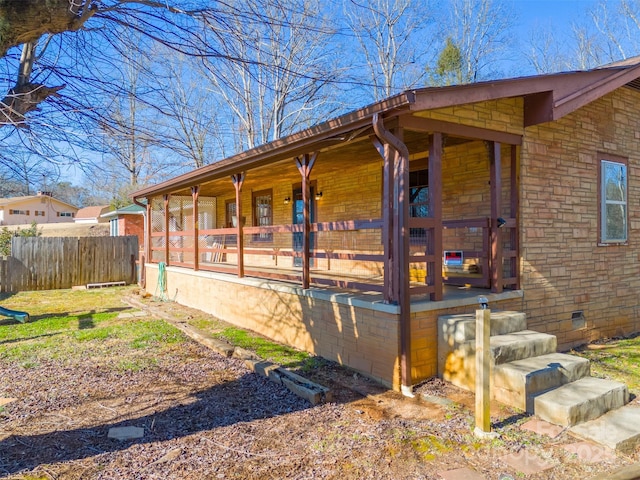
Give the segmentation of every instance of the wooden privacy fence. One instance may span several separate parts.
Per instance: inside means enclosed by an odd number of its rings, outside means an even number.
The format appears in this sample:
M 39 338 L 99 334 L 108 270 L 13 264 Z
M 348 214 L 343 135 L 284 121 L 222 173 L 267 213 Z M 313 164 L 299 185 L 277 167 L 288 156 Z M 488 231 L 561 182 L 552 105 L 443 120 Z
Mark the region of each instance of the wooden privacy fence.
M 136 282 L 136 262 L 138 255 L 138 239 L 134 235 L 124 237 L 13 237 L 12 242 L 12 255 L 8 257 L 0 257 L 0 292 L 12 292 L 34 290 L 62 289 L 93 283 L 124 282 L 128 284 Z

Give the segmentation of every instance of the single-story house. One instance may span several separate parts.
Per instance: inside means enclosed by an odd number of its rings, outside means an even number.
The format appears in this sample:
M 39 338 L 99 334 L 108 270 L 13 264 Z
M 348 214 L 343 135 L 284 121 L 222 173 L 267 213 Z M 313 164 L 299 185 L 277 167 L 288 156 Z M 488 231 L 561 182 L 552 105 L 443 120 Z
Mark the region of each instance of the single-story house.
M 487 297 L 491 309 L 525 311 L 529 329 L 555 334 L 562 350 L 591 340 L 640 331 L 640 207 L 640 57 L 590 70 L 412 90 L 136 192 L 133 200 L 147 208 L 146 279 L 151 291 L 163 274 L 171 298 L 272 338 L 341 363 L 403 391 L 437 373 L 437 318 L 442 315 L 475 311 L 479 292 Z
M 133 204 L 101 214 L 101 218 L 110 222 L 110 236 L 127 236 L 132 235 L 138 237 L 140 247 L 144 246 L 144 215 L 147 208 Z
M 109 220 L 102 215 L 110 211 L 113 209 L 108 205 L 103 205 L 101 206 L 90 206 L 79 209 L 74 218 L 75 223 L 82 224 L 92 224 L 105 223 Z
M 0 225 L 6 226 L 11 225 L 24 225 L 33 223 L 34 221 L 38 224 L 70 222 L 74 221 L 78 208 L 65 202 L 59 200 L 53 197 L 50 192 L 45 192 L 39 191 L 36 195 L 5 198 L 0 199 Z

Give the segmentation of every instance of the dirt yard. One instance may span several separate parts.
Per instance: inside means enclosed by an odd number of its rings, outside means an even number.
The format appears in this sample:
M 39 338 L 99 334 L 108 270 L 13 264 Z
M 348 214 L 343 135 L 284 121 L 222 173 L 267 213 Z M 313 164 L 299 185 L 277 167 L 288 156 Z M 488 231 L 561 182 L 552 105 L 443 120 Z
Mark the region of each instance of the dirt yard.
M 442 479 L 444 472 L 464 468 L 472 469 L 487 480 L 526 478 L 567 480 L 584 479 L 640 460 L 639 452 L 626 456 L 603 452 L 581 456 L 566 449 L 578 441 L 564 432 L 554 439 L 521 428 L 528 418 L 496 405 L 493 411 L 494 428 L 501 438 L 483 442 L 472 436 L 473 396 L 435 379 L 418 387 L 418 397 L 408 400 L 336 365 L 325 362 L 308 374 L 309 378 L 333 389 L 333 403 L 313 406 L 281 387 L 249 371 L 241 360 L 225 358 L 189 339 L 162 344 L 152 362 L 135 363 L 137 343 L 119 342 L 117 329 L 98 339 L 101 343 L 77 345 L 65 339 L 65 355 L 28 362 L 7 354 L 0 358 L 0 395 L 7 403 L 0 407 L 0 477 L 12 479 L 338 479 Z M 529 475 L 505 461 L 505 456 L 527 452 L 545 462 L 549 469 Z M 143 438 L 128 440 L 107 438 L 111 427 L 131 426 L 143 428 Z M 0 341 L 25 345 L 24 356 L 29 354 L 29 341 L 47 339 L 39 337 L 62 335 L 53 330 Z M 143 322 L 150 319 L 141 314 L 126 322 Z M 14 327 L 6 321 L 0 329 Z M 132 367 L 122 368 L 124 358 Z M 181 307 L 171 304 L 174 313 Z M 133 309 L 121 307 L 123 313 Z

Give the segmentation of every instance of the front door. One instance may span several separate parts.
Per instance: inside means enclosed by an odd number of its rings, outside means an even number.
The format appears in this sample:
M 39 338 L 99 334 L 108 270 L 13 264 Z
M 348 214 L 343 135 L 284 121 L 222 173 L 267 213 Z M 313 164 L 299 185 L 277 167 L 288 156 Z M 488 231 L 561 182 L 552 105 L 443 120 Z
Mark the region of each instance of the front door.
M 298 225 L 302 225 L 304 222 L 304 206 L 302 192 L 302 188 L 301 187 L 293 189 L 293 224 Z M 293 232 L 293 251 L 298 253 L 303 251 L 303 244 L 304 232 Z M 310 223 L 315 223 L 315 190 L 313 186 L 310 187 Z M 302 267 L 302 256 L 295 256 L 293 259 L 293 267 Z M 315 247 L 315 237 L 314 233 L 310 233 L 310 250 L 313 251 Z M 313 266 L 313 257 L 310 260 L 310 266 Z

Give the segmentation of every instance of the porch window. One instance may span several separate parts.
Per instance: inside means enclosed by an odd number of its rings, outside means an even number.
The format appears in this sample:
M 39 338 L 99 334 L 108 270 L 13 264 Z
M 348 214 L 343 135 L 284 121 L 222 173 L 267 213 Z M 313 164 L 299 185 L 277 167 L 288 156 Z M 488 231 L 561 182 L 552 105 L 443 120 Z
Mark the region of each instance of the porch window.
M 429 199 L 428 176 L 428 169 L 410 171 L 410 207 L 410 217 L 424 218 L 429 217 L 429 207 L 428 203 Z M 410 228 L 410 240 L 412 244 L 421 245 L 426 243 L 426 231 L 422 228 Z
M 226 202 L 226 228 L 237 228 L 237 213 L 236 202 L 230 200 Z
M 254 226 L 258 226 L 260 227 L 273 225 L 272 206 L 272 189 L 255 192 L 253 195 Z M 253 240 L 256 241 L 268 242 L 272 241 L 273 233 L 260 233 L 253 236 Z
M 600 168 L 600 243 L 605 244 L 622 244 L 628 242 L 628 219 L 627 196 L 627 163 L 625 159 L 601 157 Z

